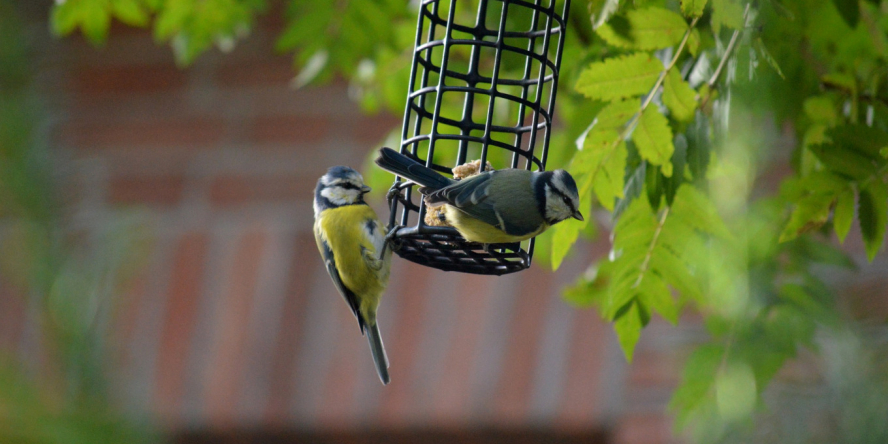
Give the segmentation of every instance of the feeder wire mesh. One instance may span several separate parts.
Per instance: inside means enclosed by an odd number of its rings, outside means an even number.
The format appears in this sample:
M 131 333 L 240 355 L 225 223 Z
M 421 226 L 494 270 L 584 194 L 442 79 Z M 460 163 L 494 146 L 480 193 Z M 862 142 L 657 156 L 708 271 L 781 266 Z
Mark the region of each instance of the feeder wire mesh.
M 466 20 L 465 0 L 422 0 L 420 6 L 407 101 L 403 124 L 400 152 L 434 170 L 450 175 L 452 169 L 443 165 L 445 158 L 455 166 L 464 164 L 470 156 L 480 159 L 479 172 L 483 171 L 488 160 L 496 166 L 541 171 L 545 168 L 568 10 L 570 1 L 479 0 L 475 16 Z M 391 189 L 389 228 L 399 227 L 393 237 L 396 253 L 407 260 L 448 271 L 501 275 L 529 268 L 533 254 L 534 240 L 526 241 L 526 249 L 519 243 L 482 245 L 464 240 L 454 228 L 425 224 L 426 205 L 412 183 L 397 177 Z M 556 11 L 556 3 L 562 4 L 562 13 Z M 473 19 L 474 25 L 458 24 Z

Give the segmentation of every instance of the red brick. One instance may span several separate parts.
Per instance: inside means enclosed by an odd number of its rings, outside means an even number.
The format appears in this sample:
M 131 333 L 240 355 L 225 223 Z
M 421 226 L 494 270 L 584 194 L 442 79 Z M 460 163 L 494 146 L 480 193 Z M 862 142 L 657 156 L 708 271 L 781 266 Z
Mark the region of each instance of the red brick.
M 595 419 L 601 410 L 603 402 L 600 389 L 604 364 L 602 357 L 606 355 L 607 341 L 601 339 L 608 337 L 610 327 L 602 322 L 598 310 L 586 309 L 576 312 L 571 338 L 571 349 L 568 364 L 566 382 L 557 423 L 560 428 L 579 430 L 588 428 L 591 420 Z
M 663 415 L 657 414 L 630 414 L 623 417 L 615 432 L 613 442 L 616 444 L 665 444 L 680 441 L 673 437 L 671 419 Z
M 401 116 L 396 116 L 384 113 L 373 116 L 366 116 L 362 115 L 357 117 L 352 127 L 352 135 L 359 141 L 370 143 L 379 143 L 394 129 L 401 129 Z
M 58 131 L 57 139 L 61 144 L 84 150 L 98 150 L 112 148 L 125 148 L 135 146 L 156 146 L 174 148 L 178 151 L 184 148 L 192 149 L 209 147 L 221 141 L 228 126 L 225 122 L 215 119 L 194 117 L 196 118 L 114 121 L 105 122 L 91 121 L 73 121 L 62 125 Z
M 168 290 L 166 312 L 164 318 L 165 322 L 162 328 L 157 367 L 157 377 L 155 398 L 156 410 L 165 420 L 173 422 L 178 420 L 180 404 L 185 383 L 185 374 L 193 330 L 196 323 L 208 242 L 207 236 L 203 233 L 189 233 L 182 237 L 171 264 L 173 270 Z
M 315 267 L 306 266 L 311 259 L 319 262 L 314 237 L 306 232 L 298 235 L 294 244 L 292 265 L 290 269 L 287 295 L 281 313 L 281 326 L 276 339 L 276 352 L 269 363 L 271 370 L 269 396 L 264 418 L 267 425 L 278 428 L 286 426 L 290 417 L 290 406 L 294 389 L 293 376 L 300 337 L 306 334 L 303 319 L 313 278 L 327 279 L 327 276 L 312 273 Z
M 177 204 L 181 198 L 185 181 L 184 177 L 176 175 L 170 176 L 141 176 L 135 177 L 127 176 L 114 178 L 110 180 L 107 199 L 110 204 L 144 204 L 158 206 L 171 206 Z
M 216 81 L 222 87 L 230 88 L 234 87 L 257 86 L 287 85 L 296 74 L 289 57 L 282 56 L 270 59 L 260 59 L 254 60 L 249 63 L 227 63 L 217 68 Z
M 265 201 L 293 202 L 311 198 L 317 179 L 306 175 L 247 176 L 243 175 L 228 175 L 214 178 L 210 190 L 210 201 L 217 206 L 233 206 Z
M 516 298 L 512 321 L 509 325 L 512 332 L 502 367 L 502 376 L 499 381 L 496 399 L 492 400 L 497 420 L 507 425 L 520 424 L 526 417 L 532 391 L 534 375 L 538 364 L 539 339 L 545 324 L 547 306 L 551 297 L 557 297 L 551 293 L 554 288 L 552 274 L 542 270 L 538 266 L 520 273 L 521 285 Z
M 389 384 L 382 394 L 379 407 L 379 421 L 385 427 L 403 427 L 410 416 L 415 398 L 415 389 L 410 382 L 414 378 L 410 370 L 417 367 L 417 359 L 420 354 L 421 336 L 425 322 L 424 315 L 426 307 L 425 294 L 430 284 L 432 269 L 402 260 L 397 262 L 393 267 L 392 277 L 401 276 L 392 282 L 389 291 L 398 293 L 400 298 L 397 308 L 396 319 L 388 330 L 392 333 L 385 333 L 386 349 L 391 361 L 390 374 L 401 381 Z M 430 396 L 429 389 L 421 386 L 422 396 Z
M 316 143 L 329 134 L 331 127 L 330 121 L 325 117 L 295 116 L 274 116 L 258 117 L 247 130 L 247 136 L 251 144 L 307 144 Z
M 225 291 L 217 301 L 223 309 L 216 325 L 216 343 L 213 348 L 218 351 L 211 359 L 205 379 L 207 389 L 206 396 L 206 405 L 210 427 L 225 428 L 237 423 L 238 403 L 244 366 L 244 359 L 247 342 L 247 331 L 258 279 L 259 269 L 267 237 L 264 231 L 257 230 L 246 233 L 239 241 L 231 269 L 227 271 Z
M 668 350 L 664 352 L 643 351 L 639 350 L 635 355 L 632 363 L 629 368 L 629 383 L 635 386 L 652 388 L 673 387 L 679 382 L 681 365 L 683 361 L 682 357 L 674 350 Z
M 131 65 L 92 67 L 84 67 L 79 69 L 74 73 L 73 88 L 76 93 L 86 95 L 123 94 L 142 94 L 183 88 L 187 85 L 189 72 L 181 70 L 174 65 L 153 64 L 151 65 Z
M 459 334 L 454 334 L 445 361 L 449 369 L 443 373 L 436 387 L 430 387 L 435 396 L 434 407 L 434 416 L 431 420 L 434 424 L 459 426 L 460 424 L 472 421 L 471 412 L 471 385 L 466 382 L 471 380 L 476 351 L 484 329 L 487 314 L 490 310 L 491 297 L 487 297 L 493 283 L 489 276 L 464 275 L 460 283 L 460 289 L 455 296 L 458 306 L 458 315 L 455 321 L 455 330 Z

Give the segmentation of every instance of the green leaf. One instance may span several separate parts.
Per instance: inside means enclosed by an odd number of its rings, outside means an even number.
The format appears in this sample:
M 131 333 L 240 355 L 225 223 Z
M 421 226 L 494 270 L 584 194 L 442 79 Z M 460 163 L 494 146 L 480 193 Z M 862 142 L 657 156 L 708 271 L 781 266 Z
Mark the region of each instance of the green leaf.
M 722 345 L 715 344 L 705 344 L 696 349 L 687 360 L 683 370 L 681 385 L 675 390 L 669 404 L 669 409 L 677 414 L 676 422 L 680 427 L 684 425 L 693 409 L 702 404 L 710 394 L 714 383 L 715 375 L 722 361 L 725 352 Z
M 75 2 L 67 2 L 66 3 L 58 4 L 52 9 L 51 24 L 53 32 L 58 36 L 63 36 L 68 34 L 76 28 L 80 21 L 80 16 L 78 6 Z
M 611 45 L 623 48 L 645 50 L 653 50 L 669 47 L 679 43 L 688 27 L 684 19 L 679 15 L 667 9 L 655 7 L 628 10 L 625 18 L 625 22 L 612 19 L 606 24 L 598 28 L 596 32 Z
M 879 180 L 873 180 L 869 185 L 859 191 L 858 218 L 869 262 L 874 259 L 883 243 L 888 223 L 888 186 Z
M 831 98 L 827 96 L 814 96 L 806 99 L 803 104 L 803 108 L 806 114 L 812 121 L 826 124 L 830 126 L 834 125 L 837 121 L 838 117 L 835 104 Z
M 683 122 L 690 122 L 694 115 L 697 107 L 696 92 L 682 78 L 677 69 L 673 68 L 668 73 L 665 79 L 664 83 L 663 102 L 670 111 L 671 115 L 677 120 Z
M 634 352 L 634 348 L 640 337 L 641 331 L 644 324 L 642 321 L 642 314 L 637 302 L 633 302 L 625 312 L 615 320 L 614 326 L 619 342 L 628 362 L 632 362 Z
M 859 154 L 872 160 L 881 161 L 880 156 L 880 150 L 888 144 L 888 133 L 879 129 L 864 125 L 856 124 L 842 125 L 830 129 L 825 133 L 832 141 L 836 145 L 852 150 Z
M 708 0 L 681 0 L 681 9 L 683 14 L 687 17 L 699 17 L 703 14 L 707 1 Z
M 88 40 L 95 44 L 103 42 L 107 35 L 110 27 L 110 16 L 103 3 L 95 2 L 81 3 L 81 13 L 82 17 L 81 28 Z
M 778 63 L 777 62 L 767 49 L 762 39 L 759 37 L 754 40 L 754 46 L 757 51 L 762 58 L 772 67 L 781 78 L 782 79 L 786 79 Z
M 715 382 L 716 401 L 720 415 L 729 422 L 736 422 L 749 416 L 754 408 L 757 396 L 757 391 L 755 375 L 749 365 L 745 363 L 736 362 L 728 365 L 717 376 Z
M 620 138 L 618 133 L 613 130 L 593 128 L 587 136 L 584 142 L 583 149 L 577 152 L 571 166 L 572 171 L 588 172 L 592 187 L 600 203 L 611 212 L 615 203 L 615 199 L 623 197 L 623 184 L 627 153 L 625 143 Z
M 787 224 L 779 237 L 779 242 L 786 242 L 795 238 L 800 234 L 814 230 L 823 225 L 827 220 L 829 216 L 831 206 L 836 197 L 833 193 L 816 193 L 807 196 L 798 201 Z
M 619 0 L 592 0 L 589 6 L 589 10 L 591 13 L 591 20 L 593 29 L 597 29 L 608 21 L 611 17 L 619 8 Z
M 885 158 L 888 159 L 888 147 L 884 147 L 880 149 L 880 155 Z
M 112 0 L 112 10 L 115 16 L 123 23 L 133 26 L 143 26 L 147 25 L 149 18 L 147 11 L 143 7 L 141 3 L 137 0 Z
M 835 7 L 847 25 L 852 29 L 856 28 L 860 17 L 860 9 L 858 0 L 832 0 L 832 3 Z
M 725 26 L 737 30 L 742 29 L 744 25 L 744 10 L 740 3 L 734 0 L 712 0 L 712 13 L 711 24 L 716 34 L 720 33 L 721 26 Z
M 670 217 L 679 219 L 684 223 L 698 231 L 714 235 L 724 239 L 730 239 L 732 235 L 709 198 L 692 185 L 684 183 L 678 190 L 672 207 L 673 209 Z
M 642 115 L 632 137 L 641 156 L 652 164 L 660 166 L 665 177 L 672 177 L 672 165 L 670 161 L 674 150 L 672 132 L 667 120 L 655 107 L 648 107 Z
M 849 186 L 838 195 L 833 218 L 833 226 L 840 243 L 843 243 L 845 238 L 849 231 L 853 220 L 855 197 L 852 189 Z
M 664 193 L 667 205 L 672 205 L 677 191 L 681 184 L 685 182 L 685 177 L 684 173 L 687 161 L 687 141 L 684 135 L 680 133 L 674 137 L 674 150 L 671 162 L 674 171 L 671 178 L 663 178 Z
M 821 77 L 821 81 L 825 84 L 845 91 L 853 95 L 857 95 L 857 86 L 855 78 L 849 74 L 833 72 L 833 73 L 826 74 Z
M 602 62 L 593 63 L 580 73 L 575 89 L 582 94 L 589 98 L 611 101 L 620 98 L 633 97 L 649 93 L 664 67 L 660 61 L 648 53 L 636 53 L 628 56 L 607 59 Z
M 611 102 L 603 108 L 599 112 L 594 121 L 594 128 L 599 130 L 604 129 L 620 130 L 640 109 L 640 102 L 637 98 L 619 101 Z
M 687 48 L 689 52 L 692 56 L 696 58 L 699 54 L 701 43 L 701 39 L 699 30 L 697 28 L 693 28 L 690 33 L 688 39 L 687 44 Z
M 656 311 L 665 319 L 674 325 L 677 324 L 679 315 L 679 306 L 673 298 L 671 293 L 666 284 L 662 279 L 649 270 L 644 276 L 638 287 L 639 297 L 645 306 Z
M 876 168 L 870 159 L 862 155 L 852 148 L 833 144 L 824 144 L 808 147 L 827 168 L 834 172 L 856 179 L 865 179 L 876 173 Z

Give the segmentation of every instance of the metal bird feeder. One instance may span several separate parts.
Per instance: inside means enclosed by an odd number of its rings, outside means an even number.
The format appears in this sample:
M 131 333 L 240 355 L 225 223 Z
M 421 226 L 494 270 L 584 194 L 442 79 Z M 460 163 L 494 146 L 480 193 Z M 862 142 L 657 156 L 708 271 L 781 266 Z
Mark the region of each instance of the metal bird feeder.
M 451 168 L 479 158 L 482 172 L 488 160 L 494 169 L 517 168 L 540 171 L 545 169 L 568 11 L 570 0 L 479 0 L 476 9 L 466 9 L 467 0 L 421 0 L 400 148 L 400 152 L 445 175 L 451 175 Z M 534 239 L 520 243 L 483 245 L 466 241 L 451 227 L 430 225 L 425 222 L 426 206 L 415 184 L 397 177 L 390 191 L 391 202 L 389 228 L 399 227 L 393 237 L 396 253 L 405 259 L 424 265 L 448 271 L 500 275 L 523 270 L 530 266 L 534 248 Z

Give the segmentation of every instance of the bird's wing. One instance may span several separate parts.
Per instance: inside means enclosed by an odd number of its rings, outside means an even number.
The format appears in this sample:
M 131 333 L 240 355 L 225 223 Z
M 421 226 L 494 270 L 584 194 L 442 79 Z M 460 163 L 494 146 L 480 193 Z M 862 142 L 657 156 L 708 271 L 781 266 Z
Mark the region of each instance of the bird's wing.
M 385 243 L 385 234 L 384 227 L 381 222 L 374 218 L 368 218 L 364 221 L 363 234 L 365 239 L 361 246 L 362 257 L 369 268 L 375 271 L 380 271 L 385 264 L 383 250 Z
M 427 197 L 427 203 L 431 206 L 444 203 L 449 204 L 461 210 L 472 217 L 504 230 L 502 222 L 497 216 L 492 203 L 488 198 L 491 191 L 490 186 L 494 172 L 480 174 L 464 179 L 452 185 L 430 193 Z
M 325 264 L 326 270 L 331 277 L 335 287 L 343 297 L 357 319 L 362 332 L 365 327 L 365 321 L 359 310 L 359 304 L 356 295 L 344 285 L 342 281 L 336 266 L 334 252 L 316 229 L 315 235 L 318 246 Z

